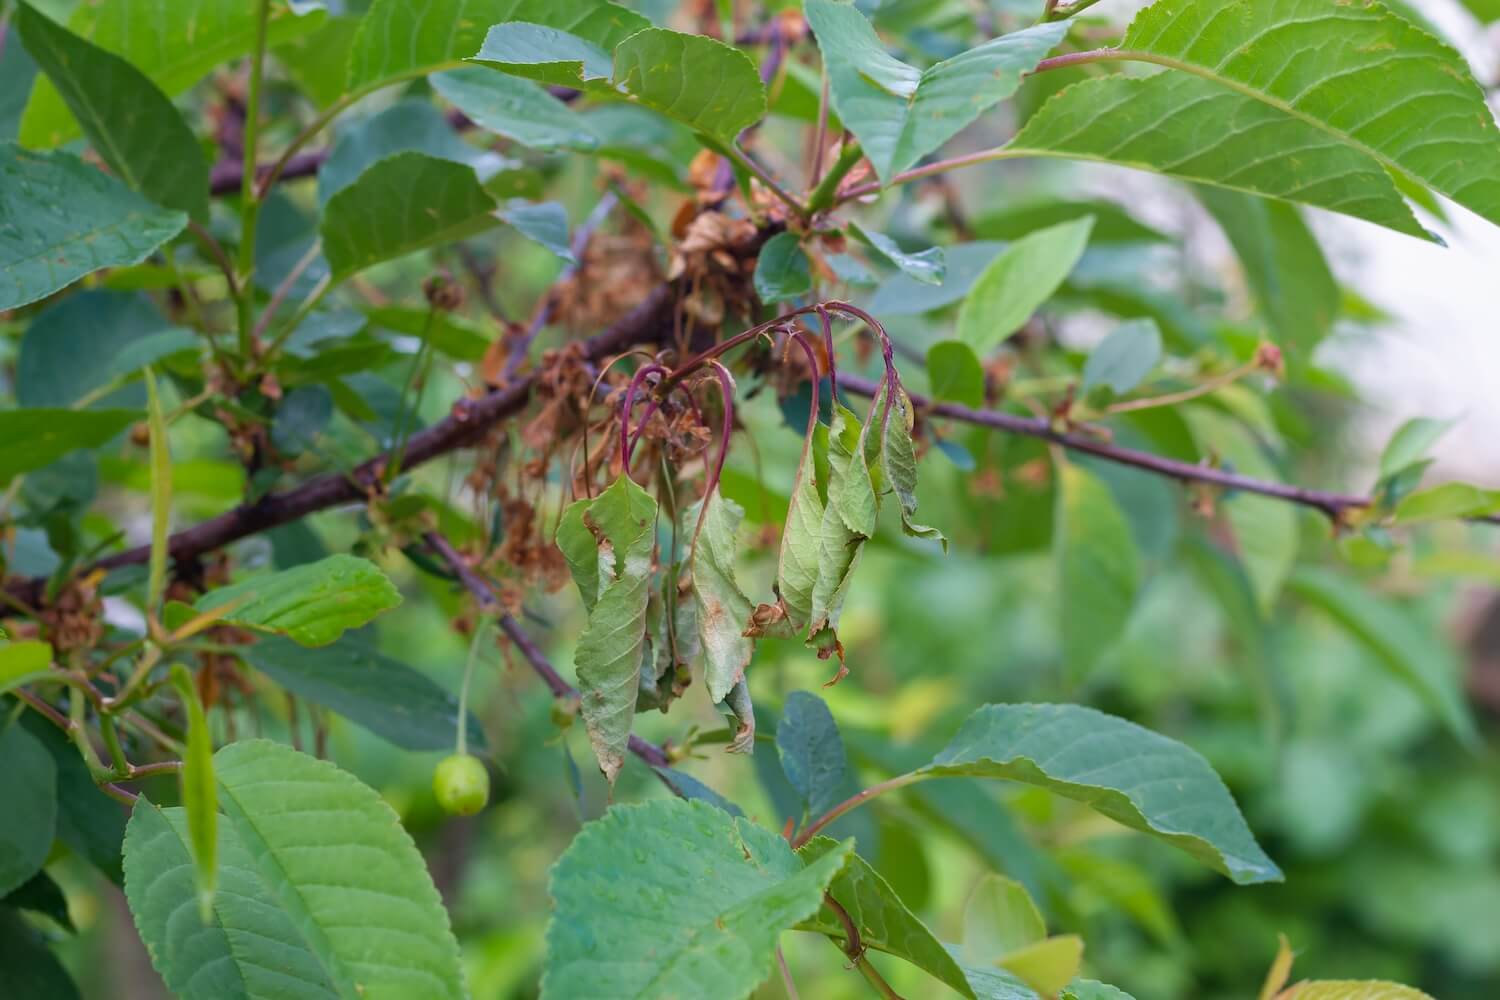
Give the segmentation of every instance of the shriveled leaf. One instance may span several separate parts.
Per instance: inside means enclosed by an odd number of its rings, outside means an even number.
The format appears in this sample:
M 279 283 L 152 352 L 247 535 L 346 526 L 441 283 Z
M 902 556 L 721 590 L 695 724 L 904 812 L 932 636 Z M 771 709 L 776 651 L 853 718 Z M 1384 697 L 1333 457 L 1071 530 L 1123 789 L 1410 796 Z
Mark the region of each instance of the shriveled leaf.
M 744 515 L 742 507 L 715 491 L 707 499 L 693 553 L 692 574 L 697 629 L 704 653 L 704 679 L 712 702 L 722 701 L 736 684 L 742 681 L 754 649 L 753 640 L 743 635 L 753 607 L 737 582 L 735 568 L 738 545 L 737 534 Z M 696 506 L 687 511 L 686 524 L 698 524 L 700 509 Z
M 336 713 L 403 748 L 415 751 L 436 751 L 454 747 L 458 726 L 458 700 L 418 670 L 378 652 L 364 636 L 348 634 L 329 645 L 311 649 L 285 638 L 266 639 L 249 646 L 244 653 L 247 662 L 289 692 Z M 481 749 L 487 745 L 479 722 L 470 714 L 467 720 L 468 745 Z
M 394 585 L 377 566 L 365 559 L 339 553 L 316 562 L 258 576 L 212 590 L 198 599 L 194 606 L 198 612 L 227 608 L 223 621 L 259 631 L 282 634 L 305 646 L 323 646 L 335 641 L 345 630 L 362 626 L 382 612 L 399 605 L 401 598 Z
M 429 82 L 437 93 L 485 130 L 540 151 L 567 150 L 581 152 L 594 151 L 601 142 L 587 124 L 587 120 L 535 83 L 479 67 L 466 67 L 432 75 Z
M 1231 88 L 1187 74 L 1167 72 L 1143 78 L 1110 75 L 1074 84 L 1050 99 L 1003 150 L 1000 156 L 1055 156 L 1108 162 L 1256 195 L 1303 203 L 1360 218 L 1421 238 L 1427 237 L 1379 161 L 1357 148 L 1342 143 L 1305 119 Z M 1273 150 L 1295 151 L 1295 155 L 1266 155 Z M 1220 0 L 1203 7 L 1222 7 Z
M 602 818 L 586 825 L 555 865 L 549 886 L 555 909 L 548 927 L 541 996 L 554 1000 L 590 996 L 626 998 L 704 997 L 745 998 L 770 974 L 778 935 L 818 911 L 825 890 L 851 856 L 847 843 L 806 865 L 777 834 L 704 803 L 670 799 L 611 808 Z
M 1073 678 L 1083 677 L 1122 634 L 1130 618 L 1140 580 L 1140 558 L 1130 527 L 1108 486 L 1091 473 L 1069 462 L 1059 465 L 1053 546 L 1059 581 L 1060 633 L 1065 668 Z
M 827 455 L 827 432 L 820 423 L 809 428 L 797 470 L 780 540 L 776 584 L 777 600 L 775 604 L 758 604 L 747 626 L 747 632 L 755 636 L 765 635 L 788 638 L 799 635 L 811 620 L 814 590 L 819 576 L 821 537 L 824 508 L 817 481 L 819 457 Z
M 1141 383 L 1160 360 L 1162 348 L 1161 333 L 1156 323 L 1149 319 L 1136 319 L 1122 324 L 1109 334 L 1090 354 L 1084 366 L 1081 393 L 1086 396 L 1095 387 L 1107 387 L 1119 396 L 1128 393 Z
M 789 300 L 808 294 L 812 288 L 810 265 L 796 234 L 782 232 L 769 239 L 761 249 L 757 259 L 753 282 L 757 295 L 764 304 L 772 304 Z
M 1093 223 L 1090 215 L 1026 235 L 1009 246 L 984 269 L 963 301 L 957 321 L 957 337 L 982 357 L 1016 332 L 1062 284 L 1077 263 L 1086 248 Z
M 1462 57 L 1445 43 L 1375 3 L 1330 5 L 1322 0 L 1159 0 L 1135 17 L 1120 45 L 1129 57 L 1159 63 L 1252 98 L 1308 124 L 1327 142 L 1356 150 L 1385 167 L 1408 174 L 1491 221 L 1500 224 L 1500 131 Z M 1291 165 L 1292 156 L 1270 160 L 1283 168 Z M 1311 150 L 1282 146 L 1297 149 L 1295 161 L 1313 154 Z
M 38 300 L 101 268 L 136 264 L 183 230 L 188 215 L 147 201 L 120 182 L 68 152 L 32 153 L 12 144 L 0 144 L 0 312 Z
M 1009 779 L 1033 785 L 1081 802 L 1127 827 L 1158 836 L 1242 885 L 1280 880 L 1281 872 L 1259 847 L 1224 784 L 1204 758 L 1189 747 L 1120 718 L 1077 705 L 987 705 L 970 716 L 953 740 L 918 774 L 935 776 L 960 775 Z
M 331 198 L 325 208 L 320 227 L 324 250 L 335 279 L 346 277 L 374 264 L 442 243 L 448 243 L 477 233 L 496 224 L 496 200 L 483 188 L 472 167 L 408 151 L 379 161 Z
M 1065 24 L 1039 25 L 991 40 L 922 71 L 891 57 L 868 21 L 853 4 L 836 0 L 805 0 L 804 11 L 819 44 L 828 73 L 832 103 L 841 121 L 854 133 L 883 183 L 912 165 L 974 121 L 983 111 L 1016 92 L 1022 78 L 1064 37 Z
M 208 165 L 196 137 L 168 98 L 135 66 L 57 25 L 27 4 L 20 5 L 17 22 L 28 51 L 50 79 L 95 150 L 115 174 L 148 199 L 164 207 L 183 211 L 202 222 L 208 221 Z
M 457 998 L 464 995 L 457 950 L 444 909 L 423 860 L 394 812 L 375 792 L 335 766 L 266 740 L 249 740 L 226 746 L 214 758 L 226 820 L 220 825 L 221 889 L 214 899 L 215 922 L 206 926 L 181 912 L 193 905 L 182 811 L 158 808 L 143 799 L 138 802 L 126 836 L 126 895 L 156 967 L 173 991 L 188 1000 L 241 996 L 391 1000 L 408 997 Z
M 1406 612 L 1361 585 L 1330 571 L 1313 567 L 1301 567 L 1288 579 L 1288 587 L 1298 596 L 1325 611 L 1367 649 L 1394 676 L 1420 697 L 1459 741 L 1468 746 L 1477 746 L 1478 736 L 1472 713 L 1462 689 L 1463 666 L 1445 640 L 1423 628 Z
M 580 572 L 574 558 L 588 559 L 577 531 L 577 525 L 593 539 L 597 595 L 574 654 L 581 697 L 581 710 L 600 769 L 612 784 L 622 765 L 635 710 L 647 630 L 647 612 L 651 591 L 652 556 L 655 544 L 656 502 L 625 474 L 593 501 L 566 520 L 571 524 L 566 545 L 561 529 L 558 542 L 570 560 L 587 603 L 588 570 Z
M 651 27 L 633 34 L 613 49 L 613 82 L 644 105 L 726 146 L 732 145 L 740 132 L 759 121 L 766 113 L 765 89 L 755 65 L 745 53 L 716 39 Z
M 183 664 L 173 664 L 171 682 L 183 704 L 187 722 L 186 744 L 179 785 L 187 822 L 189 851 L 192 857 L 200 922 L 206 926 L 212 922 L 214 898 L 217 890 L 218 864 L 218 814 L 217 789 L 213 764 L 213 747 L 206 716 L 191 675 Z
M 943 249 L 939 246 L 912 253 L 905 252 L 894 240 L 882 233 L 869 230 L 854 221 L 849 228 L 877 256 L 916 281 L 930 285 L 941 285 L 946 273 L 946 266 Z
M 142 71 L 168 98 L 181 94 L 214 68 L 249 53 L 254 48 L 258 5 L 238 0 L 166 0 L 145 4 L 128 0 L 105 0 L 74 5 L 66 24 L 69 31 Z M 20 142 L 33 148 L 58 147 L 80 135 L 80 128 L 50 80 L 37 79 L 21 123 Z M 324 23 L 326 11 L 317 5 L 268 0 L 266 41 L 272 46 L 317 29 Z
M 578 35 L 606 49 L 650 24 L 644 17 L 620 5 L 599 0 L 428 0 L 417 5 L 407 0 L 376 0 L 363 18 L 350 53 L 348 82 L 350 89 L 427 74 L 476 53 L 493 26 L 512 21 L 531 22 Z
M 7 483 L 17 475 L 43 467 L 80 448 L 94 448 L 103 445 L 138 419 L 139 414 L 130 410 L 83 410 L 37 408 L 0 411 L 0 484 Z
M 753 702 L 746 680 L 742 679 L 735 684 L 721 701 L 715 703 L 714 707 L 733 727 L 733 735 L 725 751 L 732 753 L 753 753 L 756 726 Z
M 1199 187 L 1198 196 L 1222 228 L 1240 260 L 1249 285 L 1275 340 L 1310 351 L 1329 331 L 1341 305 L 1341 291 L 1317 241 L 1295 206 L 1219 188 Z
M 975 996 L 962 970 L 931 931 L 897 895 L 885 878 L 857 854 L 849 854 L 847 863 L 827 891 L 845 909 L 859 931 L 862 944 L 898 957 L 922 969 L 965 997 Z M 813 916 L 797 925 L 797 929 L 821 933 L 843 943 L 847 933 L 842 922 L 829 908 L 823 907 Z M 798 851 L 804 863 L 810 865 L 831 854 L 843 853 L 848 849 L 829 837 L 816 837 Z
M 865 543 L 874 533 L 877 515 L 875 494 L 865 456 L 863 431 L 856 415 L 840 403 L 835 403 L 832 427 L 828 435 L 828 493 L 819 528 L 818 572 L 812 595 L 808 642 L 818 648 L 823 659 L 837 649 L 836 628 L 848 587 Z
M 0 811 L 0 897 L 7 895 L 26 882 L 41 869 L 47 859 L 57 825 L 59 791 L 56 784 L 56 770 L 48 750 L 21 725 L 12 722 L 0 731 L 0 759 L 6 762 L 0 770 L 0 799 L 5 805 Z
M 878 481 L 880 490 L 893 492 L 899 504 L 903 531 L 910 536 L 941 542 L 946 552 L 947 539 L 939 530 L 913 521 L 918 506 L 916 492 L 918 483 L 917 462 L 912 435 L 914 416 L 910 398 L 899 384 L 892 394 L 884 383 L 872 403 L 865 446 L 866 460 Z

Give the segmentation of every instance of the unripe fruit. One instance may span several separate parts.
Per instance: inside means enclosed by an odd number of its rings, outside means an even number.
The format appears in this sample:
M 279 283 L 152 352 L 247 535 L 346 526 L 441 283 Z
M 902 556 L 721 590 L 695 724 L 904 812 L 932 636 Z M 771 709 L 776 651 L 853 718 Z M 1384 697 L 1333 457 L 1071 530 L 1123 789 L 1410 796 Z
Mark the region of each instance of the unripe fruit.
M 490 781 L 487 769 L 479 758 L 466 754 L 453 754 L 442 760 L 436 767 L 433 777 L 433 789 L 439 805 L 450 814 L 464 816 L 474 815 L 483 809 L 489 798 Z

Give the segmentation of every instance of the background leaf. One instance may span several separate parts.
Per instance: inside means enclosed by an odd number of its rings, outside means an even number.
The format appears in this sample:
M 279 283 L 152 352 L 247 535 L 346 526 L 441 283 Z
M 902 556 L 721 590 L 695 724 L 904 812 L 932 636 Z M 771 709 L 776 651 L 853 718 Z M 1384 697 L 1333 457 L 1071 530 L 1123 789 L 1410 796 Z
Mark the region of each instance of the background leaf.
M 0 411 L 0 483 L 6 483 L 18 475 L 44 466 L 80 448 L 93 448 L 104 444 L 137 420 L 140 414 L 129 410 L 97 410 L 87 411 L 45 408 Z
M 1140 581 L 1139 554 L 1129 526 L 1109 487 L 1091 473 L 1066 461 L 1057 467 L 1057 508 L 1053 544 L 1059 583 L 1062 649 L 1065 671 L 1073 678 L 1083 677 L 1119 638 L 1130 619 Z
M 756 264 L 753 281 L 757 295 L 764 304 L 773 304 L 798 298 L 811 292 L 812 284 L 809 262 L 796 235 L 784 232 L 771 237 L 761 249 Z
M 1160 360 L 1162 347 L 1160 330 L 1152 319 L 1140 319 L 1126 322 L 1115 328 L 1089 355 L 1083 371 L 1081 393 L 1085 396 L 1095 387 L 1107 387 L 1119 396 L 1130 392 L 1145 379 Z
M 1086 216 L 1032 233 L 1010 245 L 983 270 L 964 300 L 957 320 L 957 337 L 982 357 L 1018 330 L 1061 285 L 1083 254 L 1093 225 L 1092 216 Z
M 6 805 L 0 812 L 0 897 L 7 895 L 26 882 L 41 869 L 47 858 L 55 832 L 58 803 L 55 768 L 47 750 L 22 726 L 12 722 L 0 731 L 0 756 L 7 763 L 0 771 L 0 798 Z

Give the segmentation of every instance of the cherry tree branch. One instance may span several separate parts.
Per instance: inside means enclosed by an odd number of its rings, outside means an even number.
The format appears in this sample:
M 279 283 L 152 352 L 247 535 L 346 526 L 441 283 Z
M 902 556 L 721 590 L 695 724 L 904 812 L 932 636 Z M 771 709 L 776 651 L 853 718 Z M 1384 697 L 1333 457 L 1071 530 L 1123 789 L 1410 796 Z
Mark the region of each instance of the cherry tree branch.
M 1083 434 L 1059 432 L 1046 418 L 1022 416 L 989 409 L 974 409 L 956 403 L 932 401 L 914 393 L 909 393 L 914 406 L 931 415 L 1044 440 L 1068 449 L 1184 482 L 1198 483 L 1272 498 L 1316 509 L 1338 524 L 1350 512 L 1366 509 L 1374 505 L 1373 497 L 1319 490 L 1251 477 L 1220 468 L 1186 462 L 1138 450 L 1120 447 Z M 875 381 L 841 373 L 840 385 L 858 395 L 873 397 L 880 385 Z M 1500 515 L 1486 515 L 1472 520 L 1500 525 Z

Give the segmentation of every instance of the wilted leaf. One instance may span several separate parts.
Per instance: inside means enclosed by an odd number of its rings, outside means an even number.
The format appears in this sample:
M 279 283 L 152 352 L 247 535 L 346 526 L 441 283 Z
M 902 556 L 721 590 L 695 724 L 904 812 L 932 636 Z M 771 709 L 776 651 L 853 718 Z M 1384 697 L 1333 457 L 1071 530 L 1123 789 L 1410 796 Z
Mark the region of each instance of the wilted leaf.
M 693 550 L 692 575 L 697 628 L 704 654 L 704 677 L 711 701 L 723 701 L 734 686 L 742 680 L 754 650 L 753 640 L 743 635 L 752 607 L 736 580 L 735 563 L 738 548 L 737 535 L 744 513 L 741 507 L 715 490 L 704 502 L 706 506 Z M 699 523 L 699 505 L 688 510 L 685 520 L 688 525 Z

